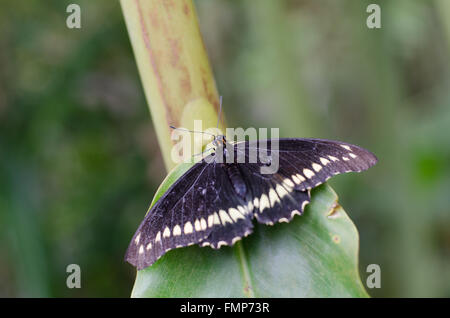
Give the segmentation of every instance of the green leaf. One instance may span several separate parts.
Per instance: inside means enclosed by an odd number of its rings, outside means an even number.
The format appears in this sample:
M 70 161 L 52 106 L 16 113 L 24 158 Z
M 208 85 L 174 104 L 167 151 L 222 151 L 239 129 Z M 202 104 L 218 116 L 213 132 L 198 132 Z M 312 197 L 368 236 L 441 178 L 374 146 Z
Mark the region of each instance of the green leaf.
M 271 226 L 256 224 L 254 231 L 250 236 L 237 243 L 232 247 L 226 247 L 216 250 L 206 247 L 191 246 L 170 251 L 150 267 L 138 272 L 132 294 L 133 297 L 318 297 L 368 297 L 360 279 L 358 269 L 358 252 L 359 240 L 358 233 L 354 225 L 337 201 L 337 194 L 326 184 L 312 190 L 312 200 L 302 216 L 297 216 L 288 224 L 282 223 Z M 178 177 L 190 168 L 191 164 L 181 164 L 170 173 L 159 188 L 151 205 L 153 205 Z

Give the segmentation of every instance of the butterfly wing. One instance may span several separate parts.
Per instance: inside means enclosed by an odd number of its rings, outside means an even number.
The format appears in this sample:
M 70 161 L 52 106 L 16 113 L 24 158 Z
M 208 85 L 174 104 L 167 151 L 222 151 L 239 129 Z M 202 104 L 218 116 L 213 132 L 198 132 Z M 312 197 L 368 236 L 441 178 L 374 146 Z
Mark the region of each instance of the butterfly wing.
M 378 161 L 374 154 L 358 146 L 342 142 L 322 139 L 299 139 L 277 139 L 278 146 L 274 145 L 274 140 L 265 140 L 241 143 L 236 145 L 247 152 L 251 149 L 258 149 L 258 151 L 266 151 L 269 156 L 276 155 L 279 159 L 279 168 L 277 173 L 286 177 L 296 184 L 296 188 L 302 190 L 307 190 L 319 185 L 335 175 L 348 172 L 359 172 L 366 170 Z
M 213 181 L 208 175 L 210 164 L 201 161 L 188 170 L 182 177 L 178 179 L 152 207 L 147 214 L 134 235 L 126 253 L 125 260 L 139 269 L 145 268 L 153 263 L 169 250 L 178 246 L 184 246 L 197 243 L 203 238 L 208 236 L 210 230 L 205 224 L 207 216 L 204 212 L 205 211 L 206 197 L 210 195 L 205 189 L 210 189 Z M 200 213 L 195 214 L 196 210 Z
M 334 175 L 341 173 L 366 170 L 377 162 L 376 157 L 368 151 L 357 146 L 341 142 L 319 139 L 281 139 L 275 140 L 244 142 L 232 146 L 236 154 L 241 153 L 245 158 L 245 163 L 218 163 L 209 157 L 196 164 L 174 183 L 149 211 L 133 237 L 126 254 L 126 260 L 139 269 L 149 266 L 170 249 L 195 244 L 219 248 L 223 245 L 230 245 L 253 231 L 252 218 L 256 217 L 258 222 L 271 225 L 277 222 L 289 222 L 294 215 L 303 213 L 305 207 L 310 201 L 310 189 L 324 182 Z M 274 173 L 264 174 L 261 169 L 276 162 L 280 163 Z M 272 160 L 268 163 L 258 155 L 261 151 Z M 257 150 L 258 156 L 254 162 L 250 154 L 252 150 Z
M 319 185 L 335 175 L 347 172 L 359 172 L 367 169 L 377 162 L 377 158 L 370 152 L 360 147 L 343 142 L 319 139 L 280 139 L 276 140 L 268 140 L 244 142 L 235 145 L 235 154 L 245 154 L 246 164 L 241 164 L 241 170 L 245 178 L 251 186 L 255 216 L 259 222 L 270 225 L 276 222 L 289 222 L 294 215 L 303 213 L 305 207 L 310 201 L 309 189 Z M 268 165 L 261 159 L 260 152 L 272 159 L 270 164 L 279 163 L 275 173 L 263 174 L 261 168 Z M 250 150 L 257 150 L 258 158 L 252 160 Z M 273 156 L 277 156 L 279 160 L 274 160 Z
M 259 223 L 271 225 L 277 222 L 290 222 L 294 216 L 302 214 L 306 205 L 310 202 L 310 194 L 309 190 L 301 190 L 295 187 L 294 183 L 290 182 L 282 172 L 266 175 L 260 173 L 261 164 L 249 164 L 247 165 L 241 165 L 241 171 L 245 179 L 250 181 L 249 182 L 252 195 L 253 213 Z
M 203 246 L 209 245 L 214 248 L 234 242 L 236 238 L 250 233 L 253 226 L 251 220 L 253 216 L 245 205 L 246 199 L 237 195 L 227 174 L 224 164 L 218 164 L 211 160 L 202 160 L 191 168 L 173 184 L 148 212 L 132 239 L 128 248 L 125 259 L 139 270 L 152 264 L 170 249 L 186 246 L 202 242 Z M 208 236 L 210 240 L 204 241 Z
M 243 179 L 239 177 L 239 181 L 233 178 L 234 173 L 238 173 L 239 165 L 228 165 L 219 163 L 214 165 L 214 172 L 213 176 L 217 183 L 216 189 L 217 189 L 214 205 L 209 211 L 210 215 L 214 215 L 215 225 L 210 231 L 209 235 L 200 242 L 200 246 L 210 246 L 213 248 L 219 248 L 223 245 L 232 245 L 238 240 L 245 236 L 249 235 L 252 231 L 253 227 L 252 221 L 253 217 L 253 206 L 251 205 L 252 199 L 251 192 L 248 191 L 249 184 Z M 238 187 L 242 191 L 237 191 Z

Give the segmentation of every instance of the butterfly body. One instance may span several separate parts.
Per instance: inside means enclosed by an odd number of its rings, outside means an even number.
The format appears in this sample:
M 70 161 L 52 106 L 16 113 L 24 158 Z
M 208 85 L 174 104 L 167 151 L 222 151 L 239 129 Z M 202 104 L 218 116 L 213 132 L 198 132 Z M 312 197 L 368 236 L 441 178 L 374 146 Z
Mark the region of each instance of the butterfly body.
M 295 215 L 302 214 L 306 205 L 310 202 L 310 190 L 337 174 L 352 171 L 358 172 L 367 169 L 376 163 L 377 159 L 372 153 L 360 147 L 342 142 L 318 139 L 286 139 L 259 141 L 248 141 L 230 145 L 222 135 L 214 139 L 215 152 L 195 164 L 165 192 L 149 211 L 133 237 L 126 254 L 126 260 L 139 269 L 149 266 L 170 249 L 196 244 L 218 248 L 224 245 L 231 245 L 252 232 L 254 219 L 263 224 L 272 225 L 278 222 L 290 222 Z M 276 171 L 264 174 L 264 169 L 277 162 L 279 163 Z

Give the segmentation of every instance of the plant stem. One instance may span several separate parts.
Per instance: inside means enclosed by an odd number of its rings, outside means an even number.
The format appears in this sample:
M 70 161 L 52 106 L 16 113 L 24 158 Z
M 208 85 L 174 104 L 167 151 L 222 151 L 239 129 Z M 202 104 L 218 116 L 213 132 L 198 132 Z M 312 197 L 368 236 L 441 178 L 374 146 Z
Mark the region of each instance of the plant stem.
M 248 297 L 254 298 L 255 297 L 254 290 L 252 285 L 250 272 L 242 241 L 238 241 L 235 246 L 235 250 L 237 253 L 238 259 L 240 263 L 241 269 L 243 276 L 244 284 L 243 289 L 244 287 L 244 294 Z
M 176 141 L 171 140 L 171 131 L 169 125 L 194 129 L 194 120 L 201 120 L 203 129 L 216 126 L 218 107 L 219 109 L 218 94 L 210 65 L 200 31 L 194 6 L 191 0 L 168 1 L 154 0 L 121 0 L 122 9 L 145 93 L 164 160 L 167 169 L 174 167 L 176 163 L 171 160 L 171 150 Z M 223 125 L 225 116 L 221 116 Z
M 169 126 L 183 127 L 194 130 L 194 120 L 201 120 L 203 130 L 216 126 L 219 106 L 217 90 L 208 58 L 199 28 L 197 17 L 192 1 L 188 0 L 179 1 L 141 0 L 121 0 L 121 4 L 140 75 L 166 166 L 168 170 L 176 164 L 171 159 L 171 153 L 174 142 L 171 138 L 171 130 Z M 250 276 L 243 248 L 240 242 L 235 248 L 243 270 L 245 294 L 252 297 L 253 292 L 250 282 Z M 221 114 L 219 128 L 225 132 L 224 114 Z

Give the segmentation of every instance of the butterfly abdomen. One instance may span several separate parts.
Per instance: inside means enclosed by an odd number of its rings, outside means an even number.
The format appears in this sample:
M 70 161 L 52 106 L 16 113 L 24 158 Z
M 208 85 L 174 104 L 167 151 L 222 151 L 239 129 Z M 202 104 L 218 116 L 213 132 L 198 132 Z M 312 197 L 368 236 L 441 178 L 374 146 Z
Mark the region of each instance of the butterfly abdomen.
M 246 197 L 247 191 L 247 187 L 244 179 L 237 165 L 235 164 L 225 164 L 224 167 L 236 193 L 237 194 L 243 199 L 247 198 Z

